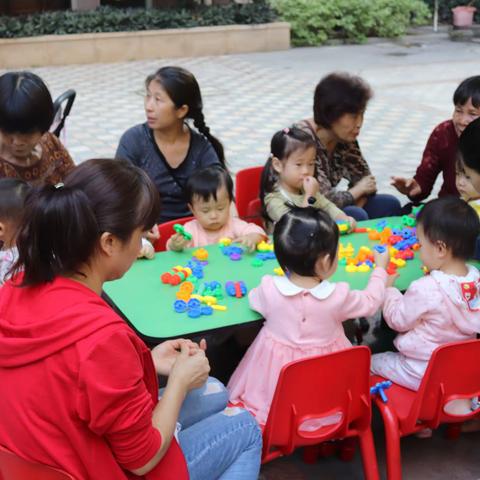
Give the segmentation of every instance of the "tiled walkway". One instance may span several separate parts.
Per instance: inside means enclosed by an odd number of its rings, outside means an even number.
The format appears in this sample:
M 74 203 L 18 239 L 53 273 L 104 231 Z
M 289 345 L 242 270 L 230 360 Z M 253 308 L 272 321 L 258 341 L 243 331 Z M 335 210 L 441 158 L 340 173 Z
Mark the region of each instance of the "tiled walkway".
M 390 174 L 413 174 L 429 134 L 435 125 L 451 115 L 453 91 L 460 81 L 467 76 L 480 73 L 480 44 L 451 43 L 444 34 L 408 37 L 402 42 L 381 41 L 365 45 L 294 49 L 289 51 L 243 55 L 121 63 L 41 68 L 35 69 L 48 83 L 55 97 L 68 88 L 74 88 L 78 94 L 67 126 L 66 143 L 77 162 L 93 157 L 108 157 L 114 154 L 120 136 L 128 127 L 144 120 L 142 93 L 146 76 L 162 65 L 177 64 L 190 69 L 197 77 L 203 91 L 206 119 L 213 131 L 225 144 L 228 162 L 234 172 L 243 167 L 263 163 L 269 152 L 269 141 L 275 131 L 297 120 L 311 115 L 313 91 L 316 83 L 324 74 L 336 70 L 347 70 L 362 76 L 371 83 L 376 95 L 369 105 L 359 142 L 382 191 L 391 191 L 388 182 Z

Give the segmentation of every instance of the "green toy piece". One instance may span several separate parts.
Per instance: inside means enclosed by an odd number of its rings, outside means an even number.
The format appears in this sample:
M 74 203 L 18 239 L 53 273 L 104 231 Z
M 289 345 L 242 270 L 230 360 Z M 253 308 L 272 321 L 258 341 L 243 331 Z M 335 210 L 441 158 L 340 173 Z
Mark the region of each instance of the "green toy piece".
M 255 258 L 253 260 L 252 258 L 251 265 L 254 267 L 259 267 L 263 266 L 264 262 L 261 259 Z
M 416 218 L 422 209 L 423 209 L 424 205 L 423 204 L 416 207 L 412 207 L 411 214 Z
M 188 232 L 185 229 L 183 225 L 178 224 L 174 224 L 173 228 L 175 231 L 177 233 L 181 235 L 187 240 L 192 240 L 192 235 Z

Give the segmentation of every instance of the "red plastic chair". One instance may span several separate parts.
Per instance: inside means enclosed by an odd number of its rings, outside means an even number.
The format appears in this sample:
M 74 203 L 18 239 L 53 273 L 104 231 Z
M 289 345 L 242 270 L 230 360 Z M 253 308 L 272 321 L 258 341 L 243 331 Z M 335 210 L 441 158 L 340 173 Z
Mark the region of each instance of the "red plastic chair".
M 249 206 L 252 201 L 258 201 L 259 199 L 261 175 L 264 167 L 261 166 L 242 169 L 236 175 L 235 184 L 236 182 L 235 200 L 237 211 L 240 218 L 249 221 L 254 221 L 250 218 L 249 211 Z
M 0 445 L 0 480 L 75 480 L 72 476 L 67 473 L 53 467 L 26 460 L 22 458 Z
M 261 211 L 262 207 L 260 198 L 257 198 L 249 202 L 247 209 L 247 213 L 245 217 L 243 217 L 244 220 L 249 222 L 254 223 L 263 228 L 264 228 L 264 223 Z
M 384 404 L 379 397 L 375 396 L 374 400 L 381 413 L 384 423 L 386 442 L 387 470 L 387 479 L 392 480 L 398 480 L 402 479 L 401 463 L 400 438 L 426 428 L 436 429 L 441 423 L 459 423 L 479 415 L 480 409 L 463 416 L 455 416 L 447 414 L 443 411 L 445 404 L 452 400 L 462 398 L 470 399 L 480 395 L 480 340 L 475 340 L 448 344 L 436 349 L 433 353 L 418 392 L 410 390 L 395 384 L 385 391 L 388 399 Z M 374 384 L 385 379 L 378 376 L 372 376 L 370 383 Z
M 163 223 L 158 225 L 160 234 L 160 238 L 155 242 L 154 247 L 155 251 L 157 252 L 166 251 L 166 244 L 168 240 L 175 232 L 173 228 L 174 225 L 177 224 L 183 225 L 187 222 L 195 218 L 191 215 L 190 217 L 186 217 L 178 219 Z
M 262 463 L 268 462 L 278 457 L 291 454 L 296 447 L 314 445 L 330 440 L 351 437 L 358 437 L 361 450 L 365 478 L 376 480 L 380 478 L 371 428 L 371 408 L 369 384 L 370 352 L 366 346 L 359 346 L 326 355 L 319 356 L 290 363 L 282 369 L 270 410 L 263 432 L 263 442 Z M 337 418 L 336 423 L 324 426 L 318 425 L 318 420 L 332 415 Z M 311 422 L 308 429 L 306 421 Z

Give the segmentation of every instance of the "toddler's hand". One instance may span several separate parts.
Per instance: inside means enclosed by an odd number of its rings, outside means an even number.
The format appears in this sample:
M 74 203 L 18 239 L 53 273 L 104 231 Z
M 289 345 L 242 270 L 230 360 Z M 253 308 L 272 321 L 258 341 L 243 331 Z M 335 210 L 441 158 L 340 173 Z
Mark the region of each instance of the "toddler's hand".
M 390 255 L 388 250 L 387 248 L 384 252 L 380 253 L 376 250 L 373 250 L 373 253 L 376 266 L 379 267 L 386 269 L 388 266 L 390 259 Z
M 137 256 L 137 258 L 142 258 L 153 259 L 155 254 L 155 251 L 153 246 L 147 239 L 143 238 L 142 239 L 142 246 Z
M 402 177 L 392 176 L 390 184 L 395 187 L 399 192 L 405 195 L 413 197 L 418 196 L 422 191 L 420 186 L 417 181 L 413 178 L 406 178 Z
M 160 233 L 158 225 L 155 224 L 147 233 L 146 237 L 150 242 L 154 244 L 160 237 Z
M 264 238 L 261 234 L 252 233 L 250 234 L 244 235 L 233 240 L 235 242 L 239 243 L 245 247 L 249 252 L 251 252 L 255 250 L 257 244 L 261 242 Z
M 308 197 L 313 196 L 314 198 L 319 191 L 319 183 L 314 177 L 310 176 L 303 179 L 303 188 L 306 196 Z
M 386 284 L 387 288 L 389 287 L 393 287 L 396 280 L 399 276 L 399 275 L 400 274 L 396 273 L 392 275 L 388 275 Z
M 186 239 L 183 235 L 177 233 L 172 236 L 169 240 L 169 248 L 174 251 L 181 251 L 188 246 L 188 245 L 190 241 Z

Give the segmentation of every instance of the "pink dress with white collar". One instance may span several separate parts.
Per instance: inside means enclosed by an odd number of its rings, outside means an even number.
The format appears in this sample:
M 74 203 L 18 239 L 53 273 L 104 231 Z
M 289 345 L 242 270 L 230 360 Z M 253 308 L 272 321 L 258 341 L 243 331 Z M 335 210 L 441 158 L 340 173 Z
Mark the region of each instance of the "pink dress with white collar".
M 303 289 L 290 282 L 287 277 L 264 276 L 259 287 L 252 289 L 249 295 L 250 306 L 265 318 L 264 326 L 247 352 L 231 378 L 228 387 L 232 403 L 241 402 L 253 413 L 260 424 L 265 424 L 281 368 L 285 365 L 295 360 L 328 353 L 351 347 L 351 343 L 345 336 L 342 324 L 347 319 L 374 314 L 380 307 L 384 298 L 387 273 L 383 268 L 376 268 L 372 274 L 367 287 L 364 291 L 351 290 L 347 283 L 332 283 L 325 280 L 312 289 Z

